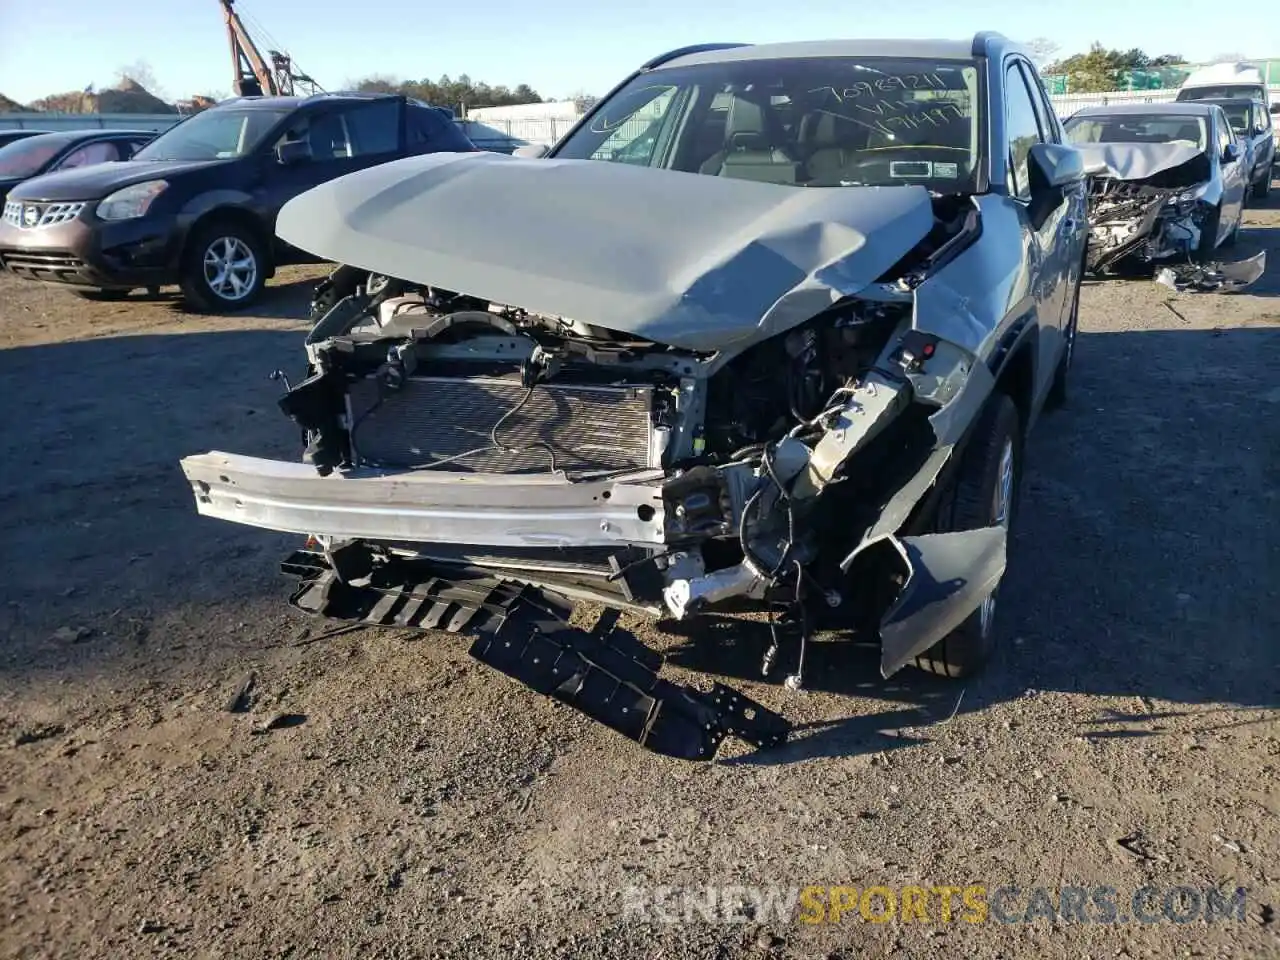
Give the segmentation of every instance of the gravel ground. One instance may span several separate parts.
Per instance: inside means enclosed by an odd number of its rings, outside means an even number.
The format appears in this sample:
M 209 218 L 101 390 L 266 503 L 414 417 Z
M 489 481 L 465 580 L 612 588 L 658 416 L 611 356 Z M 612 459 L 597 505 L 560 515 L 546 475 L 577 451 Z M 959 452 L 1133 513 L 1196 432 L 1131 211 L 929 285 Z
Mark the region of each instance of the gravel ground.
M 1272 268 L 1247 296 L 1175 295 L 1145 280 L 1088 284 L 1070 406 L 1043 419 L 1033 439 L 1001 616 L 1004 643 L 993 667 L 965 686 L 906 672 L 882 681 L 872 649 L 817 644 L 805 693 L 754 679 L 764 639 L 750 625 L 714 624 L 684 636 L 645 628 L 644 639 L 666 651 L 670 676 L 705 684 L 709 669 L 802 724 L 797 739 L 778 750 L 699 766 L 661 758 L 469 660 L 466 639 L 370 628 L 334 638 L 290 609 L 275 564 L 293 540 L 198 518 L 176 461 L 209 448 L 294 458 L 295 434 L 275 409 L 271 369 L 298 369 L 302 311 L 315 268 L 284 271 L 252 317 L 190 317 L 165 298 L 106 305 L 0 276 L 0 390 L 9 408 L 0 444 L 0 956 L 793 957 L 1063 957 L 1280 956 L 1280 820 L 1278 443 L 1280 315 L 1280 203 L 1251 211 L 1241 250 L 1267 246 Z M 1244 919 L 1101 923 L 1038 917 L 1020 923 L 945 921 L 868 923 L 855 910 L 837 923 L 810 924 L 757 907 L 748 888 L 976 885 L 1020 887 L 1002 915 L 1029 912 L 1032 888 L 1115 887 L 1123 917 L 1135 889 L 1246 887 Z M 748 906 L 733 924 L 636 911 L 633 889 L 680 888 L 707 901 L 706 886 Z M 249 674 L 248 710 L 225 709 Z

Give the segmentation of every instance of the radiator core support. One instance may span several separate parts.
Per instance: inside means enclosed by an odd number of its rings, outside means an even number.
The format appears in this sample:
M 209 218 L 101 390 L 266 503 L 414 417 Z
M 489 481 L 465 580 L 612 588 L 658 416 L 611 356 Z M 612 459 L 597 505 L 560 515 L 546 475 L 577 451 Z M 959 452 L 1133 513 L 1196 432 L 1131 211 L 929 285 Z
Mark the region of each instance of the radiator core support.
M 517 377 L 466 377 L 411 376 L 398 389 L 388 390 L 374 376 L 356 381 L 349 388 L 352 448 L 356 464 L 427 469 L 438 463 L 439 468 L 461 473 L 511 474 L 563 471 L 567 476 L 576 477 L 640 470 L 654 465 L 653 388 L 644 386 L 611 386 L 554 382 L 526 385 Z

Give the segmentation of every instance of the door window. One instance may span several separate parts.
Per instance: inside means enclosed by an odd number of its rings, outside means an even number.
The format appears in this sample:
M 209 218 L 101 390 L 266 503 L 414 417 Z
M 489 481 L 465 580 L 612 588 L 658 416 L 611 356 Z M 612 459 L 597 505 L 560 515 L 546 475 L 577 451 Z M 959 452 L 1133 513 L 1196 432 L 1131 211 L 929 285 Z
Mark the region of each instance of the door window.
M 340 115 L 345 123 L 348 134 L 348 157 L 397 152 L 400 144 L 400 101 L 389 99 L 356 106 L 342 111 Z
M 1216 128 L 1219 152 L 1220 157 L 1225 156 L 1225 150 L 1233 141 L 1233 137 L 1225 116 L 1220 107 L 1214 111 L 1216 119 Z
M 592 154 L 592 159 L 610 160 L 640 165 L 650 165 L 658 142 L 658 136 L 668 118 L 678 88 L 672 85 L 653 84 L 613 103 L 605 104 L 590 121 L 591 132 L 608 134 Z
M 1006 100 L 1006 128 L 1008 145 L 1009 181 L 1008 186 L 1011 194 L 1019 199 L 1030 200 L 1028 159 L 1031 147 L 1042 139 L 1036 112 L 1031 96 L 1017 64 L 1012 62 L 1006 70 L 1005 84 Z
M 379 154 L 394 153 L 399 149 L 399 120 L 400 102 L 395 100 L 382 100 L 343 109 L 327 110 L 313 113 L 294 121 L 279 142 L 304 140 L 309 143 L 313 162 L 320 162 Z
M 1035 111 L 1043 142 L 1061 142 L 1060 128 L 1057 121 L 1056 114 L 1046 96 L 1037 75 L 1029 63 L 1022 62 L 1020 65 L 1028 88 L 1031 93 L 1032 104 Z
M 115 143 L 110 142 L 98 142 L 84 145 L 71 153 L 58 164 L 56 169 L 63 170 L 105 162 L 116 161 L 121 159 Z

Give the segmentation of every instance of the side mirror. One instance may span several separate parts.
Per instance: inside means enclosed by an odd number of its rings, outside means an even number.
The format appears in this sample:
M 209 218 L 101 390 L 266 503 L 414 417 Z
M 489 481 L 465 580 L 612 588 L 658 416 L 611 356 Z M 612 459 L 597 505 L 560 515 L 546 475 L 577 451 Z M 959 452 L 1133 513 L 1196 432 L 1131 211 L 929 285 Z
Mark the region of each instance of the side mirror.
M 1081 152 L 1072 146 L 1053 143 L 1036 143 L 1030 149 L 1028 157 L 1032 192 L 1035 192 L 1038 179 L 1044 187 L 1062 189 L 1082 181 L 1085 175 L 1084 162 Z
M 1029 183 L 1031 197 L 1028 213 L 1034 227 L 1040 229 L 1053 211 L 1064 202 L 1067 189 L 1085 180 L 1084 160 L 1081 152 L 1072 146 L 1053 143 L 1036 143 L 1030 149 L 1028 159 Z
M 514 150 L 512 155 L 516 157 L 531 159 L 539 159 L 545 157 L 550 152 L 550 148 L 544 144 L 526 144 L 518 147 Z
M 1222 162 L 1226 163 L 1230 163 L 1239 159 L 1241 155 L 1241 151 L 1238 142 L 1233 141 L 1226 146 L 1223 151 Z
M 276 157 L 279 164 L 287 166 L 312 160 L 312 152 L 309 142 L 305 140 L 284 141 L 276 147 Z
M 1280 115 L 1280 102 L 1270 105 L 1269 112 L 1274 115 Z

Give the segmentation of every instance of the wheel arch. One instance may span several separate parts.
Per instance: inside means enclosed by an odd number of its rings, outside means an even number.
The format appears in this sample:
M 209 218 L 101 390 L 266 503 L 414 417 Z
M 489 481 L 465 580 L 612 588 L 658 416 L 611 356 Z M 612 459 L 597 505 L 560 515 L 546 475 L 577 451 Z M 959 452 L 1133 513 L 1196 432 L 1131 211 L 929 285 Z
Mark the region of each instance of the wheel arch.
M 273 254 L 273 239 L 260 217 L 243 203 L 248 197 L 230 192 L 228 196 L 206 195 L 206 199 L 184 213 L 188 223 L 181 244 L 178 263 L 185 263 L 193 241 L 210 224 L 223 222 L 233 224 L 250 232 L 258 242 L 264 261 L 261 265 L 265 278 L 270 279 L 275 273 L 275 258 Z
M 994 391 L 1008 395 L 1018 409 L 1024 435 L 1030 430 L 1035 410 L 1038 375 L 1038 349 L 1040 330 L 1034 314 L 1029 312 L 1009 326 L 988 360 L 988 366 L 995 379 Z

